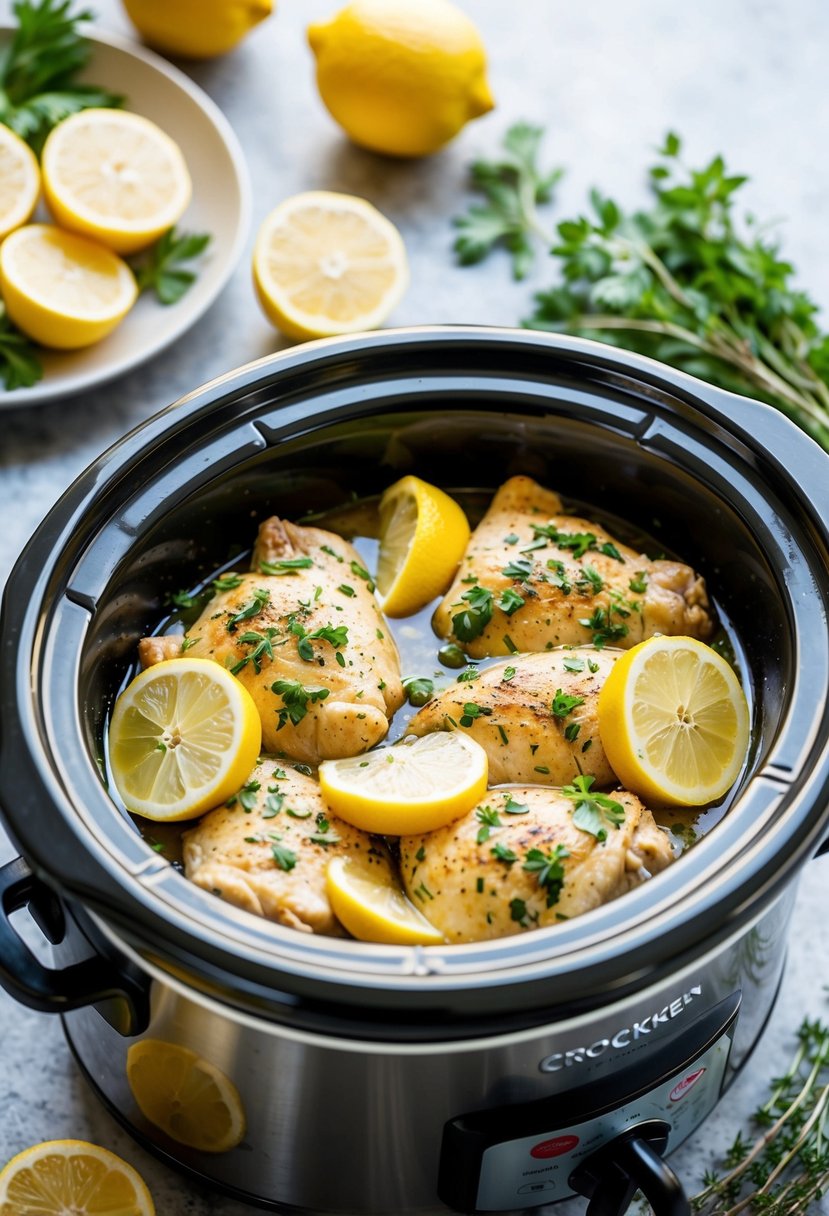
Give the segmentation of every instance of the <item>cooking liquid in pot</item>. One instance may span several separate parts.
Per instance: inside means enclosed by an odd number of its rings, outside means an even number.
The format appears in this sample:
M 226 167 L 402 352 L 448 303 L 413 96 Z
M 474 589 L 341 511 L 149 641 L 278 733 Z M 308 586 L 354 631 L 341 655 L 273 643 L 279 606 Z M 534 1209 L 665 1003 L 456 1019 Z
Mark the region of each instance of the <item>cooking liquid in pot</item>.
M 413 616 L 388 622 L 399 651 L 402 677 L 426 677 L 432 681 L 436 693 L 454 683 L 460 670 L 468 664 L 444 652 L 449 649 L 433 630 L 430 621 L 441 596 Z M 378 498 L 355 501 L 342 507 L 296 520 L 338 533 L 355 545 L 369 571 L 376 570 L 379 531 Z M 739 785 L 738 781 L 721 802 L 702 808 L 652 808 L 656 822 L 668 832 L 676 856 L 688 849 L 726 815 Z M 684 558 L 668 551 L 657 540 L 615 516 L 574 500 L 566 501 L 566 511 L 602 524 L 610 533 L 632 547 L 653 557 Z M 194 822 L 159 823 L 128 815 L 107 772 L 108 790 L 126 817 L 131 818 L 148 844 L 177 867 L 181 867 L 181 836 Z M 211 572 L 196 588 L 186 589 L 196 603 L 191 609 L 178 609 L 163 618 L 154 632 L 158 635 L 181 634 L 200 615 L 203 605 L 198 596 L 217 577 L 232 570 L 248 571 L 251 548 Z M 749 668 L 737 634 L 716 598 L 716 588 L 708 585 L 708 593 L 719 626 L 710 644 L 736 668 L 752 713 L 753 691 L 743 675 Z M 492 499 L 492 490 L 449 491 L 463 508 L 473 528 L 480 520 Z M 408 722 L 419 710 L 406 702 L 392 720 L 384 745 L 394 742 L 406 735 Z M 503 657 L 474 661 L 478 670 L 503 661 Z M 140 669 L 136 660 L 123 683 L 125 687 Z M 252 520 L 252 532 L 258 524 Z

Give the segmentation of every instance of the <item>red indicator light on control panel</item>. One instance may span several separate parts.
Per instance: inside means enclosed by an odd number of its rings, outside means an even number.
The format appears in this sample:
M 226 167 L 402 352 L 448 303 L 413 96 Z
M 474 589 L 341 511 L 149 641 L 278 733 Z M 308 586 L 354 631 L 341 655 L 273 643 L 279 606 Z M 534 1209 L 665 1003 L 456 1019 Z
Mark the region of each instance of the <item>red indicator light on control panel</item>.
M 703 1075 L 707 1069 L 703 1067 L 689 1074 L 678 1083 L 671 1092 L 669 1096 L 672 1102 L 678 1102 L 690 1090 Z
M 538 1143 L 531 1148 L 530 1155 L 535 1158 L 551 1158 L 565 1154 L 573 1150 L 579 1143 L 579 1137 L 572 1135 L 562 1135 Z

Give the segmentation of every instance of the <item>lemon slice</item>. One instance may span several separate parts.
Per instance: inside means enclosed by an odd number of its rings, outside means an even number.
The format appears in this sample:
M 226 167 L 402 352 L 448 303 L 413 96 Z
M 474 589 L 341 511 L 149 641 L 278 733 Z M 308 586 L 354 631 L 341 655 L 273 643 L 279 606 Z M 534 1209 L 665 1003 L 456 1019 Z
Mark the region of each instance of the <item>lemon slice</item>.
M 378 327 L 395 307 L 408 284 L 407 258 L 402 239 L 394 225 L 364 199 L 342 194 L 322 191 L 300 194 L 287 199 L 268 215 L 259 231 L 253 255 L 253 275 L 260 302 L 270 321 L 286 335 L 301 339 L 330 336 Z
M 160 1040 L 147 1039 L 132 1045 L 127 1052 L 127 1079 L 134 1098 L 145 1117 L 175 1141 L 200 1151 L 216 1153 L 229 1151 L 240 1143 L 245 1131 L 244 1109 L 236 1087 L 224 1073 L 189 1049 Z
M 128 810 L 150 819 L 165 821 L 192 819 L 224 802 L 247 781 L 257 759 L 261 744 L 261 722 L 253 699 L 241 683 L 218 663 L 205 659 L 183 657 L 159 662 L 138 675 L 116 701 L 110 725 L 109 752 L 113 780 Z
M 320 790 L 331 810 L 353 825 L 371 833 L 394 835 L 422 834 L 443 826 L 463 816 L 484 796 L 487 784 L 488 764 L 486 751 L 470 738 L 455 732 L 439 732 L 352 758 L 325 761 L 319 767 Z
M 343 856 L 332 859 L 327 868 L 327 893 L 334 913 L 346 930 L 359 940 L 378 943 L 408 945 L 434 945 L 444 943 L 445 937 L 407 900 L 387 861 L 378 859 L 369 867 L 366 862 Z
M 18 229 L 0 244 L 0 288 L 10 319 L 29 337 L 44 345 L 61 349 L 80 348 L 101 340 L 115 328 L 129 311 L 137 296 L 137 287 L 130 268 L 113 252 L 94 242 L 49 225 L 32 224 Z
M 49 208 L 58 225 L 97 240 L 119 253 L 128 253 L 144 248 L 177 223 L 191 199 L 191 181 L 180 147 L 154 123 L 139 115 L 119 110 L 91 108 L 72 115 L 53 129 L 45 142 L 41 159 L 44 193 Z
M 736 780 L 744 761 L 749 741 L 749 713 L 745 695 L 731 666 L 712 649 L 694 638 L 656 636 L 638 644 L 618 659 L 599 694 L 598 717 L 601 741 L 611 765 L 623 785 L 648 801 L 664 805 L 704 805 L 722 797 Z
M 445 592 L 451 583 L 469 540 L 470 530 L 465 514 L 458 504 L 440 489 L 414 476 L 406 476 L 385 490 L 380 502 L 380 543 L 376 581 L 384 613 L 392 618 L 411 615 Z
M 115 1154 L 94 1144 L 76 1140 L 57 1140 L 40 1143 L 16 1155 L 0 1173 L 0 1216 L 89 1216 L 154 1216 L 155 1210 L 149 1190 L 135 1169 Z
M 7 127 L 0 123 L 0 241 L 16 228 L 26 223 L 34 210 L 39 196 L 41 184 L 40 171 L 35 155 L 26 143 Z

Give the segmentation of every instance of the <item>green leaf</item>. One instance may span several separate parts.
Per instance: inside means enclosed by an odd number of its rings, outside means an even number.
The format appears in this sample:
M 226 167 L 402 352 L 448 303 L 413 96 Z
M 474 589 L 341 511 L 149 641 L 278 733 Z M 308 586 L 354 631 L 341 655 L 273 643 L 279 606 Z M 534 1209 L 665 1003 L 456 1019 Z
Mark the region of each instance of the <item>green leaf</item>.
M 43 369 L 37 351 L 31 342 L 15 328 L 9 319 L 2 301 L 0 301 L 0 378 L 8 391 L 30 387 L 42 379 Z
M 139 291 L 154 290 L 158 301 L 164 305 L 174 304 L 182 297 L 196 279 L 196 272 L 181 268 L 181 263 L 199 257 L 206 249 L 211 239 L 210 235 L 205 233 L 177 233 L 175 228 L 171 228 L 147 251 L 131 263 L 134 271 Z

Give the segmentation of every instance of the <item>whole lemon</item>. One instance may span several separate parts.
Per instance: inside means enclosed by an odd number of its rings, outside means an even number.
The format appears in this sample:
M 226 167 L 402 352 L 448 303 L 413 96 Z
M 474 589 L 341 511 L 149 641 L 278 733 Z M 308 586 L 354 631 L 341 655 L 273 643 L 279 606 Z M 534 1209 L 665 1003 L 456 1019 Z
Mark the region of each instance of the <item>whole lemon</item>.
M 270 15 L 273 10 L 273 0 L 124 0 L 124 6 L 129 17 L 147 43 L 165 53 L 195 59 L 209 58 L 223 54 L 232 49 L 258 23 Z
M 317 61 L 317 86 L 327 109 L 353 141 L 372 150 L 403 157 L 416 157 L 436 152 L 459 132 L 466 122 L 491 110 L 494 104 L 486 79 L 486 53 L 475 24 L 448 0 L 354 0 L 325 24 L 311 25 L 307 33 Z

